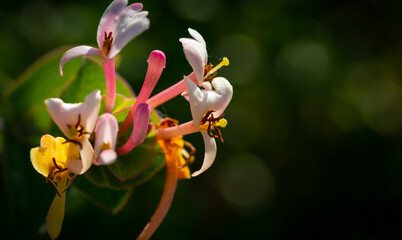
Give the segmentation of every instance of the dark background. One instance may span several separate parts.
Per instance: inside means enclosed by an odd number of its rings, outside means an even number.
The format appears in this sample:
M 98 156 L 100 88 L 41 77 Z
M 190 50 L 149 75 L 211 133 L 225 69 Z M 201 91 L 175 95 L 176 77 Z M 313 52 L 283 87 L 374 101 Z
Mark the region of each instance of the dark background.
M 187 27 L 195 28 L 204 36 L 208 47 L 209 61 L 216 65 L 224 55 L 230 59 L 230 66 L 218 72 L 233 83 L 234 97 L 226 112 L 228 126 L 223 131 L 225 143 L 218 143 L 218 155 L 213 167 L 200 176 L 190 180 L 180 181 L 173 204 L 166 218 L 153 239 L 294 239 L 304 237 L 314 239 L 402 239 L 402 21 L 402 1 L 319 1 L 275 0 L 271 1 L 185 0 L 153 1 L 143 1 L 145 11 L 150 11 L 151 27 L 122 50 L 118 72 L 130 82 L 136 92 L 140 90 L 147 66 L 146 59 L 153 49 L 163 50 L 167 58 L 166 68 L 153 93 L 159 92 L 191 72 L 178 38 L 189 37 Z M 0 11 L 0 89 L 4 87 L 19 75 L 40 56 L 61 45 L 96 45 L 96 32 L 100 17 L 110 2 L 105 0 L 35 1 L 3 1 Z M 134 239 L 150 217 L 159 200 L 164 180 L 163 170 L 150 181 L 135 190 L 124 211 L 114 216 L 93 205 L 74 190 L 70 191 L 67 201 L 67 211 L 60 239 Z M 44 229 L 33 229 L 28 220 L 8 214 L 7 209 L 25 207 L 14 205 L 7 192 L 15 186 L 1 179 L 0 194 L 2 235 L 8 238 L 33 239 L 48 239 Z M 177 98 L 159 107 L 160 111 L 182 122 L 192 119 L 185 99 Z M 203 143 L 200 133 L 184 137 L 197 147 L 198 152 L 193 171 L 199 168 L 203 158 Z M 36 196 L 36 200 L 48 208 L 54 193 L 48 185 L 49 196 Z M 29 161 L 28 154 L 12 161 Z M 40 216 L 31 216 L 44 222 L 46 210 Z M 26 192 L 31 182 L 26 182 Z M 38 181 L 44 180 L 37 174 Z

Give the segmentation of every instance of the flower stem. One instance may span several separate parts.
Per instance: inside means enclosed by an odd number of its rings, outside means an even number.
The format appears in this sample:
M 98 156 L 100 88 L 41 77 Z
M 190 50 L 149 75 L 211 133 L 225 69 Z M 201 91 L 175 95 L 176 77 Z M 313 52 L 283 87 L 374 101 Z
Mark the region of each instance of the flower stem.
M 162 196 L 158 206 L 156 210 L 151 218 L 149 222 L 144 228 L 143 230 L 137 238 L 137 240 L 146 240 L 150 239 L 153 234 L 159 226 L 165 217 L 171 205 L 177 185 L 178 175 L 178 170 L 177 161 L 174 157 L 172 158 L 166 158 L 166 179 Z
M 177 136 L 190 134 L 199 131 L 199 128 L 196 128 L 194 124 L 194 120 L 187 122 L 179 125 L 177 126 L 161 129 L 156 130 L 156 135 L 157 139 L 167 139 L 172 138 Z
M 182 80 L 168 88 L 161 92 L 148 99 L 147 103 L 151 108 L 155 108 L 162 104 L 166 102 L 187 90 L 187 86 L 184 79 L 182 79 Z M 193 72 L 187 77 L 189 78 L 197 84 L 199 84 L 198 83 Z
M 115 104 L 116 94 L 115 70 L 115 68 L 114 57 L 110 59 L 103 59 L 103 65 L 105 78 L 106 92 L 105 108 L 105 112 L 111 113 L 113 110 Z

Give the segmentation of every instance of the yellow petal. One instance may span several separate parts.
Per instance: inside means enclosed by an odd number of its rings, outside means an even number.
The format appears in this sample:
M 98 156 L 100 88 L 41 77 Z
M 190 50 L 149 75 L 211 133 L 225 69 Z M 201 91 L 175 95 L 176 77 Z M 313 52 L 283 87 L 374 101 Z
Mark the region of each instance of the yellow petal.
M 67 162 L 72 159 L 79 159 L 79 151 L 78 147 L 74 144 L 69 142 L 67 144 L 65 139 L 61 137 L 54 138 L 54 137 L 48 134 L 41 137 L 41 146 L 36 148 L 32 148 L 30 154 L 31 161 L 34 168 L 41 174 L 46 177 L 48 177 L 54 167 L 53 158 L 54 158 L 58 166 L 63 167 L 63 168 L 67 166 Z
M 60 193 L 61 193 L 61 198 L 60 196 L 56 194 L 50 207 L 46 218 L 46 224 L 47 230 L 51 239 L 56 239 L 59 235 L 61 231 L 63 221 L 65 213 L 65 198 L 66 194 L 62 192 L 66 186 L 66 184 L 67 178 L 63 178 L 61 182 L 59 182 L 57 188 Z

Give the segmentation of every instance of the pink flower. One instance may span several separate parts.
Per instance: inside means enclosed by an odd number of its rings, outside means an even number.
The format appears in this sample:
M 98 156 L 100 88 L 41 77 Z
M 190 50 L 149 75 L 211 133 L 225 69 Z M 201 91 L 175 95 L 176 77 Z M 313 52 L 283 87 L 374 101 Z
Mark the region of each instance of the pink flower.
M 63 74 L 62 69 L 64 64 L 73 58 L 84 56 L 95 56 L 103 58 L 103 62 L 106 82 L 106 97 L 105 112 L 113 112 L 116 93 L 114 58 L 127 43 L 147 29 L 149 26 L 149 19 L 147 19 L 148 12 L 142 10 L 142 3 L 137 3 L 127 6 L 127 0 L 114 0 L 109 6 L 104 13 L 98 26 L 97 37 L 98 48 L 87 46 L 81 46 L 75 47 L 67 51 L 62 57 L 59 66 L 59 70 L 61 77 Z

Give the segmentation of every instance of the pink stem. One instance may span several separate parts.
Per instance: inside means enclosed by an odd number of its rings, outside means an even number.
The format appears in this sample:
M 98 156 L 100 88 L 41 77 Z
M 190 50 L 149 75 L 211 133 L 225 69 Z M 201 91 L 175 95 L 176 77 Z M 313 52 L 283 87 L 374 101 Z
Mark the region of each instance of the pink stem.
M 156 130 L 156 135 L 157 139 L 167 139 L 182 135 L 185 135 L 200 131 L 198 127 L 197 129 L 194 124 L 194 121 L 190 121 L 185 123 L 184 123 L 177 126 L 167 128 Z
M 123 123 L 120 128 L 119 135 L 121 136 L 129 128 L 133 121 L 134 114 L 138 105 L 146 102 L 153 90 L 160 77 L 165 66 L 166 58 L 163 52 L 156 50 L 154 50 L 150 55 L 147 61 L 148 65 L 147 73 L 142 87 L 138 96 L 135 102 Z
M 115 68 L 114 57 L 109 59 L 103 59 L 103 65 L 105 77 L 106 93 L 105 108 L 105 112 L 111 113 L 113 110 L 115 104 L 116 94 L 115 70 Z
M 187 90 L 187 86 L 184 79 L 182 79 L 182 80 L 168 88 L 163 91 L 152 97 L 147 101 L 148 105 L 152 108 L 155 108 L 162 104 L 166 102 Z M 193 72 L 187 77 L 190 78 L 194 83 L 198 84 L 198 83 Z
M 177 161 L 174 157 L 170 159 L 166 159 L 166 179 L 162 196 L 158 206 L 156 210 L 148 223 L 140 234 L 137 238 L 137 240 L 146 240 L 150 239 L 161 223 L 165 217 L 171 205 L 177 185 L 178 175 L 178 170 Z

